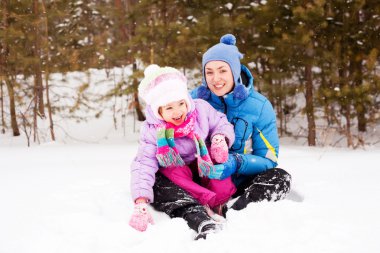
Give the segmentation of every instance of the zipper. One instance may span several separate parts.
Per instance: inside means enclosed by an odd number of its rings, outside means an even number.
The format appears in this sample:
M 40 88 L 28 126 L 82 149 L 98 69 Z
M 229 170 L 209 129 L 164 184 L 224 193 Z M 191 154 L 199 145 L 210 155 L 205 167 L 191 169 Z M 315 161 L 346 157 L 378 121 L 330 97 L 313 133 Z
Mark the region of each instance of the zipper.
M 224 107 L 224 114 L 227 115 L 227 105 L 224 99 L 225 98 L 221 96 L 219 97 Z

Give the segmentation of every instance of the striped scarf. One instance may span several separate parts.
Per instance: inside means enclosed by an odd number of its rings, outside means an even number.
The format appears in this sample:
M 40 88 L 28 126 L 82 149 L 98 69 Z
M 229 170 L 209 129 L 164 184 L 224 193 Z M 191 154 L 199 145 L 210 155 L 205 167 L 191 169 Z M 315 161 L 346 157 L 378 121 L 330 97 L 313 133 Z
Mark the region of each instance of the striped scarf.
M 156 156 L 161 167 L 165 168 L 172 167 L 184 166 L 185 164 L 178 151 L 175 144 L 174 139 L 180 137 L 188 137 L 194 140 L 197 151 L 196 158 L 197 156 L 198 171 L 200 176 L 202 177 L 209 174 L 213 169 L 214 171 L 214 166 L 208 153 L 208 151 L 204 141 L 199 135 L 195 133 L 194 128 L 197 114 L 195 110 L 190 114 L 189 114 L 184 122 L 179 126 L 169 123 L 157 126 L 157 151 Z

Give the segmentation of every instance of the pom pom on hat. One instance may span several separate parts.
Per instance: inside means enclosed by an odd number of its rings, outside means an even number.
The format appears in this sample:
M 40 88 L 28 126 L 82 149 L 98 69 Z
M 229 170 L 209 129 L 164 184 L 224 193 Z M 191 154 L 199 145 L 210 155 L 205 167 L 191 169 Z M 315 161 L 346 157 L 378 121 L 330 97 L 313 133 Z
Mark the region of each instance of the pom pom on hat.
M 153 113 L 157 118 L 163 120 L 159 112 L 159 107 L 163 106 L 172 102 L 184 99 L 187 104 L 190 110 L 191 106 L 187 89 L 187 79 L 181 72 L 174 68 L 170 67 L 160 67 L 156 64 L 152 64 L 147 67 L 144 71 L 144 77 L 140 84 L 138 88 L 139 96 L 145 101 L 147 105 L 151 107 Z
M 223 43 L 229 45 L 236 45 L 236 39 L 234 35 L 230 34 L 225 34 L 227 35 L 222 36 L 220 40 L 220 43 Z
M 149 76 L 154 74 L 154 73 L 159 71 L 160 69 L 160 67 L 159 66 L 155 64 L 152 64 L 148 66 L 144 71 L 144 76 Z

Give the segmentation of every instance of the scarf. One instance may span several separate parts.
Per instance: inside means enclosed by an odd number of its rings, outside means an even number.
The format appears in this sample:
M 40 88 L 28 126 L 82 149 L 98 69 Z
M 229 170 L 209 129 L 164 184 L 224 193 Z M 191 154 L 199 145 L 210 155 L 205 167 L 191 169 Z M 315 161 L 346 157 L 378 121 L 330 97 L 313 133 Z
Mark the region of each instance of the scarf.
M 211 170 L 213 170 L 214 166 L 208 153 L 207 148 L 203 139 L 194 131 L 196 119 L 197 114 L 195 110 L 189 114 L 185 120 L 181 125 L 177 126 L 173 124 L 166 122 L 166 124 L 162 124 L 157 126 L 157 151 L 156 156 L 161 167 L 167 168 L 172 167 L 185 166 L 184 162 L 177 150 L 174 139 L 180 137 L 187 137 L 192 138 L 194 142 L 196 147 L 197 153 L 196 155 L 199 175 L 202 177 L 210 174 Z

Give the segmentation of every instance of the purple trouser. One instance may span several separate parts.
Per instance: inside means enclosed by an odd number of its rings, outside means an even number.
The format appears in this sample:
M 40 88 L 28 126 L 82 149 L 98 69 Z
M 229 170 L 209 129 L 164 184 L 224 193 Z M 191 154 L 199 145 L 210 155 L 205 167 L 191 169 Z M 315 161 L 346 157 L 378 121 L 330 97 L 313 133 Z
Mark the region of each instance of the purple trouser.
M 196 199 L 203 205 L 208 205 L 212 208 L 222 204 L 226 203 L 235 192 L 236 188 L 231 179 L 231 176 L 223 180 L 209 179 L 205 177 L 201 178 L 201 185 L 193 181 L 193 173 L 191 169 L 187 166 L 181 166 L 183 167 L 163 168 L 159 171 L 168 178 L 174 183 L 183 189 L 187 191 L 190 195 Z

